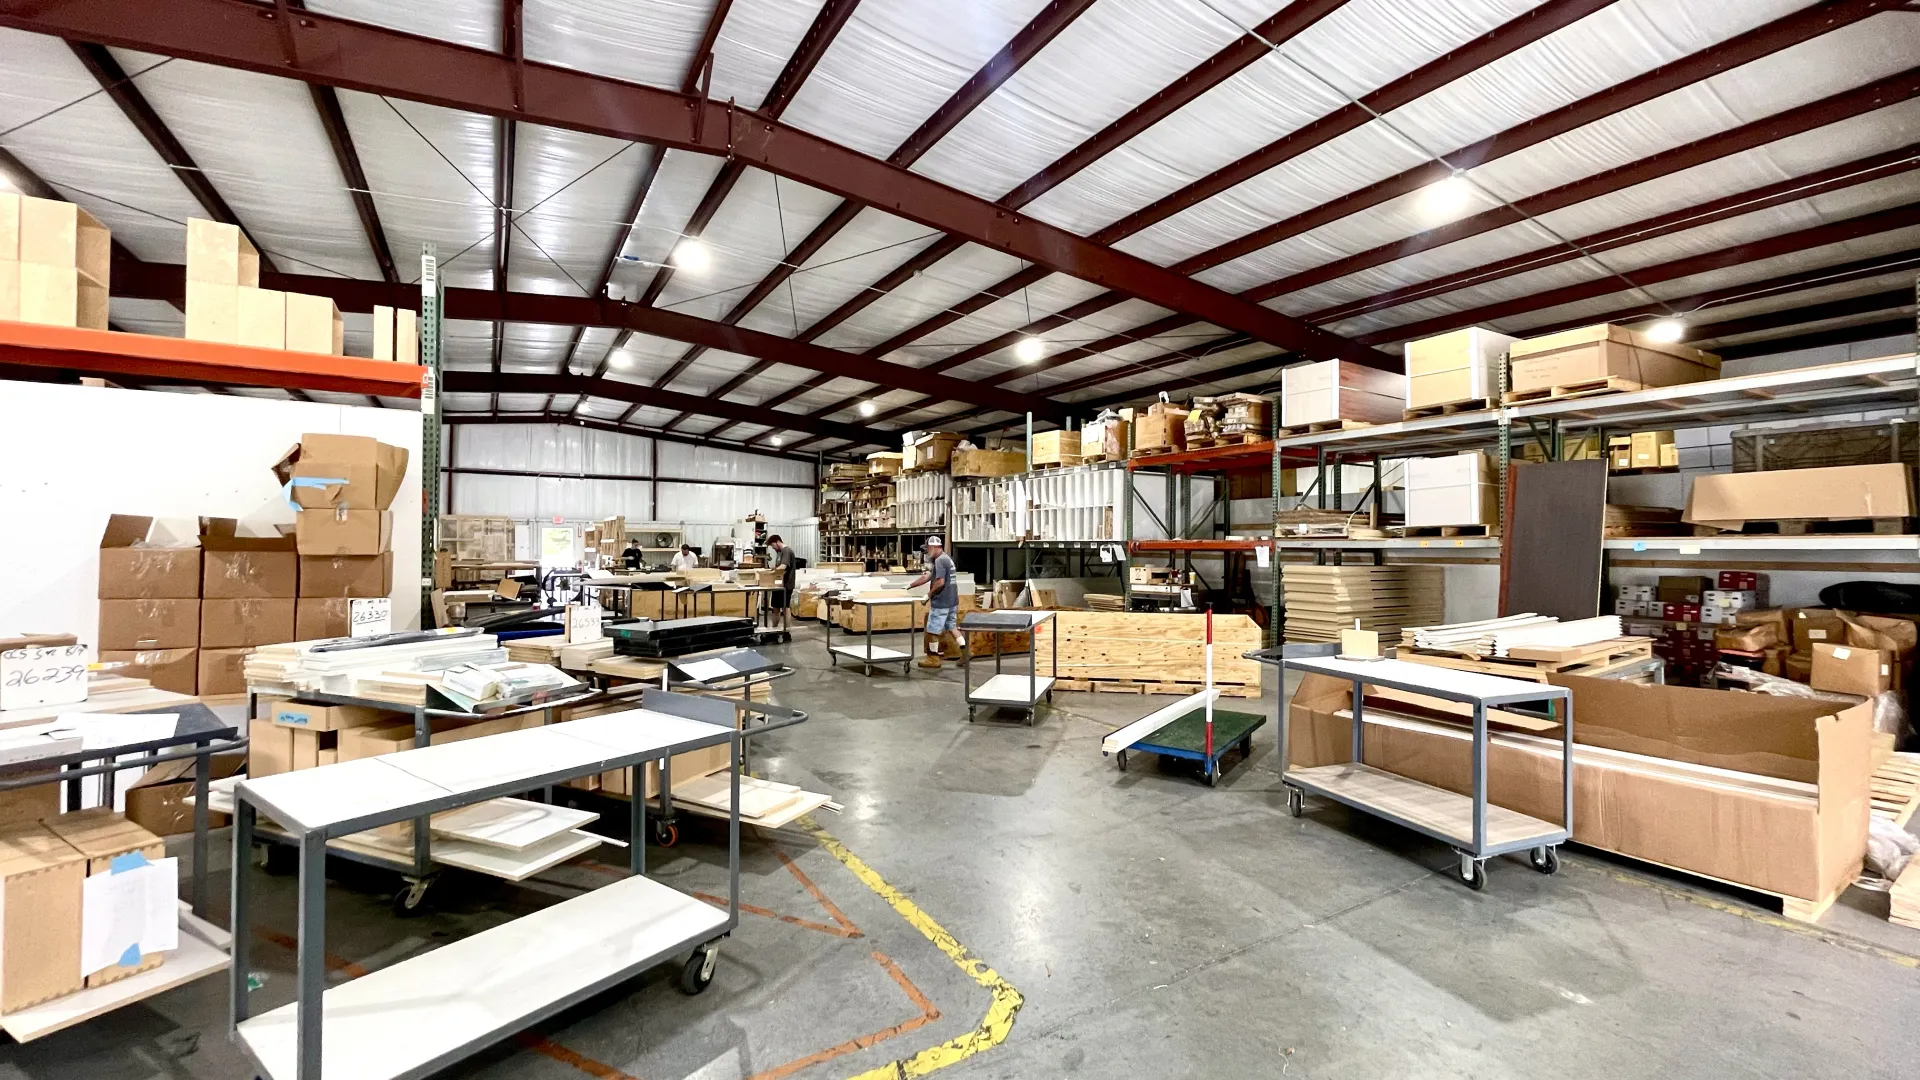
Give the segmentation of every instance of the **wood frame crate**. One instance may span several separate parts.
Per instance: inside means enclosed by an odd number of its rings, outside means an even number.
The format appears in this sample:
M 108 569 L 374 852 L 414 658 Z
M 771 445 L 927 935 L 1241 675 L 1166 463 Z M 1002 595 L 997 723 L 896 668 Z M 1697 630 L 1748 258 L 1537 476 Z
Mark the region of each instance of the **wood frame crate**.
M 1040 625 L 1034 651 L 1042 673 L 1062 679 L 1061 688 L 1126 693 L 1189 694 L 1204 688 L 1205 615 L 1189 614 L 1058 611 L 1054 619 Z M 1262 630 L 1248 615 L 1214 615 L 1214 684 L 1225 696 L 1258 697 L 1262 689 L 1263 665 L 1240 654 L 1262 646 Z M 1053 644 L 1048 637 L 1059 632 L 1059 670 L 1052 670 Z

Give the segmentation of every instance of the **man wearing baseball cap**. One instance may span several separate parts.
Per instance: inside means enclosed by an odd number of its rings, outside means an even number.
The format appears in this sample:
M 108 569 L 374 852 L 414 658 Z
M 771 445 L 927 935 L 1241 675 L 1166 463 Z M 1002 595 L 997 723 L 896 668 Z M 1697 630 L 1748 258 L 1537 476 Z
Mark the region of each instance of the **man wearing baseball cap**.
M 929 584 L 928 612 L 924 635 L 924 655 L 917 666 L 932 670 L 941 669 L 943 657 L 959 660 L 961 647 L 956 636 L 958 597 L 954 563 L 945 553 L 941 536 L 928 536 L 924 545 L 928 569 L 910 584 L 910 588 Z

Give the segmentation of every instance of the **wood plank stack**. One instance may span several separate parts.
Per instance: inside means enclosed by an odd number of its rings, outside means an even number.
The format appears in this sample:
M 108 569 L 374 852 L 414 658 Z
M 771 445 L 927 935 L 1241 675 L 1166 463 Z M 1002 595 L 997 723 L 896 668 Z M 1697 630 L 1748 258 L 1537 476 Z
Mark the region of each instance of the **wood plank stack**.
M 1422 625 L 1440 618 L 1444 607 L 1443 567 L 1427 565 L 1326 566 L 1289 564 L 1282 567 L 1286 642 L 1338 642 L 1340 630 L 1358 627 L 1390 637 L 1399 634 L 1404 627 Z
M 1040 625 L 1034 649 L 1040 674 L 1059 677 L 1061 689 L 1135 693 L 1190 694 L 1204 686 L 1205 615 L 1185 614 L 1059 611 L 1054 619 Z M 1262 644 L 1262 632 L 1248 615 L 1214 615 L 1214 683 L 1226 696 L 1259 697 L 1263 666 L 1240 655 Z M 1059 633 L 1058 670 L 1052 669 L 1053 634 Z
M 1920 858 L 1913 858 L 1890 891 L 1890 922 L 1920 930 Z

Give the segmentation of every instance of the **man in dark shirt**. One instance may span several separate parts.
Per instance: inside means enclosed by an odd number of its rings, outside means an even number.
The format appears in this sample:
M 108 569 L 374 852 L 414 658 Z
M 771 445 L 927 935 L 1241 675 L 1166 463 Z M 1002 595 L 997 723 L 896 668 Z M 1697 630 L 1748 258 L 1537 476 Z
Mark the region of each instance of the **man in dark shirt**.
M 775 534 L 767 540 L 769 568 L 779 571 L 774 590 L 768 594 L 771 613 L 768 629 L 773 629 L 773 623 L 777 622 L 779 630 L 790 630 L 790 591 L 792 587 L 793 554 L 780 535 Z
M 961 647 L 956 636 L 958 596 L 955 566 L 952 559 L 945 554 L 941 537 L 929 536 L 924 547 L 927 569 L 910 584 L 910 588 L 925 584 L 929 585 L 928 612 L 924 636 L 925 654 L 917 666 L 932 670 L 941 669 L 943 657 L 957 660 L 961 658 Z
M 627 569 L 638 569 L 642 564 L 644 556 L 642 551 L 638 545 L 630 540 L 622 555 L 623 562 Z

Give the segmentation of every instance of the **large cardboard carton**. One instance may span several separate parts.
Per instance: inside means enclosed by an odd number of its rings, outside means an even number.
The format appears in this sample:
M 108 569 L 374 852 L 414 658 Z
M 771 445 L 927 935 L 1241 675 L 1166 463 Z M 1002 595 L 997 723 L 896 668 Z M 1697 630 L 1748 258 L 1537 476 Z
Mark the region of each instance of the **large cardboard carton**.
M 147 541 L 152 522 L 150 517 L 114 514 L 110 516 L 101 540 L 98 597 L 102 599 L 189 599 L 200 596 L 202 553 L 197 546 L 148 546 Z
M 1814 689 L 1870 697 L 1892 688 L 1894 657 L 1889 651 L 1858 646 L 1817 643 L 1812 648 L 1811 685 Z
M 351 636 L 351 598 L 325 598 L 303 597 L 296 601 L 293 641 L 304 641 Z
M 409 450 L 367 437 L 307 432 L 273 467 L 282 483 L 291 483 L 290 498 L 300 508 L 338 508 L 384 510 L 390 507 L 408 470 Z
M 193 599 L 108 599 L 99 601 L 99 619 L 98 648 L 107 651 L 186 649 L 196 647 L 200 642 L 201 601 Z
M 1153 413 L 1137 418 L 1134 425 L 1133 451 L 1137 453 L 1145 451 L 1183 450 L 1186 446 L 1185 427 L 1186 411 L 1168 411 L 1157 414 Z
M 231 649 L 294 641 L 296 601 L 291 598 L 249 598 L 245 599 L 216 599 L 203 601 L 199 644 L 204 649 Z
M 1055 431 L 1036 433 L 1030 442 L 1031 460 L 1035 466 L 1046 464 L 1067 465 L 1078 464 L 1081 453 L 1081 441 L 1079 432 Z
M 250 537 L 237 535 L 233 519 L 203 518 L 200 541 L 203 554 L 201 596 L 210 599 L 290 598 L 298 592 L 298 558 L 294 536 Z
M 10 1012 L 81 990 L 81 897 L 87 859 L 38 822 L 0 827 L 0 1013 Z
M 69 202 L 21 196 L 19 200 L 18 237 L 18 258 L 22 263 L 77 270 L 104 292 L 110 284 L 111 238 L 108 228 L 78 205 Z
M 354 706 L 324 705 L 285 699 L 279 699 L 261 706 L 259 717 L 289 728 L 320 731 L 334 731 L 355 728 L 392 725 L 404 721 L 403 715 L 393 711 Z
M 1026 460 L 1024 451 L 986 450 L 957 450 L 951 455 L 949 470 L 954 478 L 977 477 L 991 477 L 1017 474 L 1026 471 Z
M 0 192 L 0 262 L 17 262 L 20 258 L 20 240 L 22 196 L 11 192 Z
M 198 692 L 198 647 L 179 648 L 150 648 L 126 650 L 99 649 L 100 662 L 124 663 L 125 667 L 117 669 L 115 673 L 126 677 L 148 679 L 155 688 L 176 693 L 192 695 Z
M 198 694 L 205 697 L 238 695 L 247 693 L 247 684 L 244 674 L 244 658 L 252 651 L 251 647 L 234 647 L 224 648 L 204 647 L 199 650 L 198 663 Z
M 237 291 L 236 343 L 243 346 L 279 350 L 285 349 L 286 309 L 286 294 L 282 291 L 239 286 Z
M 1400 420 L 1405 407 L 1406 375 L 1338 359 L 1293 365 L 1282 370 L 1281 426 L 1289 428 L 1339 420 L 1384 424 Z
M 1550 680 L 1572 689 L 1575 742 L 1574 839 L 1583 844 L 1813 904 L 1832 896 L 1856 876 L 1865 852 L 1869 804 L 1871 705 L 1835 709 L 1833 703 L 1674 686 L 1643 686 L 1601 679 L 1557 675 Z M 1378 768 L 1463 794 L 1471 791 L 1471 734 L 1462 723 L 1409 718 L 1371 709 L 1362 740 L 1366 762 Z M 1561 819 L 1560 738 L 1505 733 L 1492 736 L 1488 759 L 1490 802 L 1550 821 Z M 1349 682 L 1308 674 L 1289 706 L 1289 759 L 1301 767 L 1350 761 Z
M 393 556 L 391 551 L 371 556 L 300 556 L 298 595 L 303 598 L 340 597 L 372 598 L 389 596 L 392 591 Z
M 1617 377 L 1644 387 L 1667 386 L 1719 378 L 1720 360 L 1718 356 L 1677 343 L 1657 342 L 1640 333 L 1619 326 L 1600 324 L 1515 342 L 1510 347 L 1510 390 L 1517 391 L 1534 390 Z
M 340 509 L 309 509 L 300 511 L 296 523 L 297 550 L 304 556 L 371 556 L 390 551 L 393 517 L 391 511 Z
M 1500 371 L 1505 363 L 1508 349 L 1518 340 L 1482 327 L 1470 327 L 1409 343 L 1405 346 L 1406 407 L 1412 409 L 1467 400 L 1497 397 Z
M 329 298 L 289 292 L 286 296 L 286 350 L 335 355 L 343 353 L 343 321 L 335 302 Z
M 165 844 L 159 837 L 105 807 L 59 815 L 44 822 L 48 829 L 87 859 L 88 877 L 113 873 L 115 859 L 136 853 L 149 863 L 165 857 Z M 85 977 L 85 986 L 90 988 L 108 984 L 160 965 L 164 959 L 164 952 L 143 953 L 135 963 L 110 965 Z
M 1408 458 L 1405 464 L 1405 524 L 1410 527 L 1469 525 L 1490 525 L 1498 522 L 1499 494 L 1494 478 L 1498 474 L 1483 452 L 1472 452 L 1429 458 Z
M 414 749 L 415 733 L 413 722 L 408 722 L 344 729 L 339 732 L 338 754 L 341 761 L 378 756 Z M 541 726 L 543 719 L 539 712 L 461 724 L 435 720 L 428 745 L 439 745 L 506 732 Z
M 1891 463 L 1881 464 L 1739 473 L 1702 474 L 1694 478 L 1683 521 L 1737 531 L 1750 520 L 1820 520 L 1916 517 L 1912 466 Z
M 904 463 L 904 454 L 900 452 L 881 451 L 867 455 L 869 476 L 890 476 L 899 474 Z
M 15 320 L 28 323 L 103 330 L 108 328 L 108 300 L 106 287 L 94 281 L 83 271 L 71 267 L 29 262 L 12 263 L 10 288 L 15 289 L 9 302 L 16 307 Z
M 203 282 L 217 285 L 258 287 L 260 261 L 257 250 L 238 226 L 199 218 L 189 218 L 187 224 L 186 274 L 188 282 Z
M 1839 644 L 1847 641 L 1847 623 L 1840 613 L 1832 609 L 1804 607 L 1789 610 L 1789 623 L 1794 653 L 1810 656 L 1817 644 Z
M 257 778 L 293 771 L 295 729 L 278 725 L 271 720 L 257 719 L 249 720 L 249 757 L 247 770 L 250 777 Z
M 125 813 L 128 820 L 158 836 L 165 837 L 191 833 L 194 827 L 194 808 L 190 801 L 194 791 L 194 762 L 189 758 L 162 763 L 148 770 L 126 790 Z M 242 753 L 214 755 L 210 769 L 210 779 L 221 779 L 235 775 L 246 760 Z M 229 823 L 228 815 L 218 812 L 209 812 L 209 828 L 221 828 Z
M 189 340 L 234 344 L 239 344 L 240 303 L 239 286 L 188 279 L 184 293 L 186 306 L 184 336 Z

